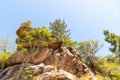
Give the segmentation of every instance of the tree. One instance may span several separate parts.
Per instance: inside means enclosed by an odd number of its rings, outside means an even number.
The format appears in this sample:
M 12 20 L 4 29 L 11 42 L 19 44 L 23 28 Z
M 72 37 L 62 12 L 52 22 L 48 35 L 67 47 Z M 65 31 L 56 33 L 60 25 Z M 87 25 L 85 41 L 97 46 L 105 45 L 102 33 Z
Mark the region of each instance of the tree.
M 0 71 L 4 69 L 7 65 L 8 67 L 8 60 L 11 55 L 11 53 L 15 52 L 16 47 L 14 43 L 10 40 L 10 37 L 6 36 L 8 37 L 4 37 L 0 38 Z
M 56 20 L 52 23 L 51 21 L 50 23 L 50 27 L 49 27 L 52 32 L 52 34 L 59 36 L 61 38 L 65 37 L 65 36 L 69 38 L 70 34 L 70 30 L 67 30 L 67 25 L 64 20 L 62 21 L 59 19 L 54 19 Z
M 111 33 L 107 30 L 104 30 L 105 40 L 106 41 L 111 44 L 112 47 L 109 48 L 111 52 L 115 53 L 116 58 L 117 57 L 120 57 L 120 36 L 117 35 L 113 33 Z
M 96 61 L 96 56 L 95 56 L 98 51 L 102 48 L 103 44 L 100 42 L 96 40 L 91 40 L 87 41 L 79 42 L 78 49 L 78 50 L 81 55 L 82 59 L 90 68 L 94 70 L 94 66 Z
M 16 47 L 14 43 L 10 40 L 10 37 L 3 37 L 1 38 L 0 39 L 0 53 L 4 53 L 8 52 L 13 53 L 15 51 Z
M 56 20 L 52 23 L 51 21 L 50 23 L 50 27 L 49 28 L 52 32 L 53 35 L 56 35 L 63 40 L 63 46 L 71 46 L 75 47 L 77 43 L 75 40 L 75 42 L 70 39 L 70 34 L 71 34 L 69 29 L 67 29 L 67 25 L 64 20 L 58 19 L 54 19 Z

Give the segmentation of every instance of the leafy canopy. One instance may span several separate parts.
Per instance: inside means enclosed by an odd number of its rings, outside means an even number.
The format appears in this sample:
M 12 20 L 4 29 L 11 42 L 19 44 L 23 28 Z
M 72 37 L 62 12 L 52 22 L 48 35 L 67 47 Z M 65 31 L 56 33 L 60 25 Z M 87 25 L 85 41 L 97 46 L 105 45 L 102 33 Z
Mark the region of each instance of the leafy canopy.
M 94 66 L 97 58 L 96 59 L 96 54 L 99 50 L 100 49 L 102 48 L 103 44 L 100 42 L 96 40 L 87 40 L 89 41 L 85 41 L 79 42 L 78 49 L 78 50 L 81 55 L 82 59 L 90 68 L 94 70 Z
M 112 47 L 109 48 L 111 52 L 116 53 L 116 56 L 120 56 L 120 36 L 117 35 L 113 33 L 111 33 L 107 30 L 104 30 L 105 40 L 106 41 L 111 44 Z

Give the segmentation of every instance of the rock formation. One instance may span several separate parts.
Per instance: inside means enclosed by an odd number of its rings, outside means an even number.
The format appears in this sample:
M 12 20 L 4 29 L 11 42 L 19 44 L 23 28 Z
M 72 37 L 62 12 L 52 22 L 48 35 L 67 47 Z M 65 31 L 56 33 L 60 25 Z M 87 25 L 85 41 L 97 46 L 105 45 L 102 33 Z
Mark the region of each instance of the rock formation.
M 40 45 L 41 43 L 45 43 L 48 44 L 44 46 L 50 48 L 54 50 L 62 46 L 63 41 L 57 36 L 55 35 L 51 35 L 51 37 L 56 39 L 56 41 L 55 42 L 45 41 L 41 41 L 39 38 L 39 36 L 36 36 L 35 32 L 36 34 L 36 28 L 34 28 L 27 26 L 23 26 L 23 25 L 20 27 L 19 28 L 16 32 L 16 33 L 18 37 L 16 40 L 16 44 L 20 44 L 23 48 L 27 49 L 31 47 L 31 46 L 36 48 L 41 46 Z M 25 39 L 27 33 L 30 35 L 32 35 L 30 36 L 36 39 L 32 41 L 32 44 L 31 44 L 26 40 L 22 40 Z M 27 25 L 26 23 L 25 25 Z
M 31 26 L 31 21 L 27 20 L 28 21 L 23 22 L 19 28 L 16 32 L 17 36 L 21 38 L 21 37 L 25 37 L 25 32 L 29 32 L 33 30 L 33 28 Z
M 50 48 L 49 46 L 42 48 L 35 49 L 37 50 L 35 51 L 31 50 L 31 51 L 27 49 L 23 51 L 16 51 L 9 59 L 9 66 L 0 73 L 0 80 L 5 80 L 9 79 L 14 80 L 94 80 L 94 78 L 91 73 L 91 72 L 87 66 L 81 61 L 80 55 L 74 48 L 70 47 L 63 47 L 61 46 L 62 42 L 62 41 L 59 43 L 55 42 L 55 45 L 60 45 L 54 48 Z M 27 72 L 25 75 L 24 79 L 22 79 L 24 75 L 23 75 L 21 74 L 23 70 L 29 70 L 28 72 L 32 71 L 32 74 L 29 74 L 32 76 L 27 77 Z M 50 45 L 52 45 L 51 43 Z M 23 73 L 24 74 L 25 72 Z
M 6 79 L 7 79 L 18 76 L 21 69 L 26 68 L 33 69 L 34 73 L 33 72 L 34 76 L 39 76 L 37 77 L 43 78 L 47 76 L 48 76 L 47 79 L 42 79 L 45 80 L 57 80 L 57 78 L 61 78 L 58 80 L 73 80 L 72 77 L 76 78 L 75 80 L 82 80 L 82 76 L 86 74 L 88 74 L 88 80 L 92 80 L 92 76 L 91 76 L 89 68 L 82 62 L 81 61 L 79 55 L 80 57 L 79 53 L 76 52 L 72 47 L 67 48 L 65 47 L 61 47 L 61 48 L 54 50 L 47 48 L 43 48 L 43 49 L 38 51 L 35 55 L 30 56 L 29 57 L 28 52 L 27 50 L 23 52 L 22 51 L 18 51 L 11 56 L 9 60 L 9 64 L 10 66 L 6 68 L 6 70 L 2 72 L 1 77 L 3 80 Z M 72 51 L 68 49 L 72 48 L 70 49 L 72 49 Z M 55 78 L 56 79 L 51 79 L 51 78 Z M 72 75 L 73 77 L 70 76 Z

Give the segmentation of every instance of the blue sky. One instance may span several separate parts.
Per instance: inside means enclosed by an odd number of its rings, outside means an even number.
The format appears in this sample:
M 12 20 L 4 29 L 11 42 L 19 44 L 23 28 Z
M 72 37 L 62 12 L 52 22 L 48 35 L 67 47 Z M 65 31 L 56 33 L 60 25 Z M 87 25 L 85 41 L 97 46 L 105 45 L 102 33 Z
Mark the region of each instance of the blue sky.
M 100 55 L 106 55 L 110 53 L 108 49 L 108 48 L 110 45 L 106 42 L 104 40 L 103 30 L 106 29 L 110 30 L 110 32 L 113 32 L 120 35 L 119 31 L 120 23 L 120 0 L 1 0 L 0 3 L 0 37 L 9 36 L 11 36 L 12 39 L 15 40 L 17 36 L 15 34 L 16 31 L 22 22 L 26 20 L 31 20 L 33 24 L 33 27 L 42 26 L 44 25 L 49 27 L 49 22 L 53 22 L 56 19 L 61 18 L 59 19 L 64 19 L 68 26 L 68 30 L 69 28 L 71 31 L 71 39 L 74 40 L 81 41 L 93 39 L 98 40 L 104 43 L 104 47 L 97 53 Z

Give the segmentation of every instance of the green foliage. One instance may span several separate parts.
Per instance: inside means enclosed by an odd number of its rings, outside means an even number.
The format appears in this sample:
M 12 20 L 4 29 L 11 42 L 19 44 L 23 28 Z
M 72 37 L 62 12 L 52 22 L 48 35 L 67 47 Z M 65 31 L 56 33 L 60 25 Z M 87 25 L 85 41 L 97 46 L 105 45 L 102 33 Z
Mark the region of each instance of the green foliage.
M 33 70 L 27 69 L 23 69 L 19 74 L 19 75 L 10 79 L 11 80 L 33 80 L 34 76 L 33 74 Z
M 108 77 L 103 76 L 99 74 L 97 80 L 110 80 L 110 78 Z
M 50 32 L 49 31 L 44 25 L 43 27 L 39 27 L 32 30 L 28 32 L 25 32 L 25 37 L 21 38 L 20 38 L 23 43 L 27 43 L 30 47 L 31 49 L 35 47 L 36 44 L 39 44 L 39 48 L 40 47 L 48 46 L 48 42 L 53 42 L 56 40 L 50 36 L 53 34 Z M 18 46 L 20 50 L 24 50 L 24 47 L 23 49 L 22 44 L 18 44 Z
M 67 46 L 65 47 L 69 46 L 76 47 L 77 43 L 76 41 L 72 41 L 70 38 L 70 34 L 71 34 L 69 29 L 67 29 L 67 25 L 64 20 L 62 21 L 59 19 L 54 19 L 56 20 L 52 23 L 51 21 L 50 24 L 49 30 L 50 29 L 51 30 L 53 35 L 56 35 L 63 40 L 63 46 Z
M 78 49 L 78 50 L 81 55 L 82 59 L 90 68 L 94 70 L 94 66 L 97 58 L 96 58 L 95 54 L 96 56 L 96 54 L 99 50 L 99 48 L 100 50 L 103 45 L 102 43 L 96 40 L 91 40 L 87 41 L 79 42 Z
M 111 46 L 113 47 L 109 48 L 111 52 L 116 53 L 116 56 L 120 56 L 120 36 L 117 35 L 113 33 L 111 33 L 107 30 L 104 30 L 105 40 L 106 41 L 111 44 Z
M 103 59 L 99 59 L 98 63 L 96 65 L 96 71 L 98 75 L 99 73 L 98 80 L 103 80 L 101 79 L 108 80 L 120 80 L 120 65 L 116 62 L 109 62 L 105 59 L 107 58 L 101 58 Z
M 52 33 L 50 32 L 49 31 L 44 25 L 43 27 L 39 28 L 41 27 L 36 28 L 35 31 L 35 36 L 39 39 L 43 41 L 52 41 L 53 43 L 54 39 L 51 37 Z
M 50 27 L 49 27 L 52 32 L 52 34 L 59 36 L 61 38 L 63 38 L 63 36 L 69 37 L 70 35 L 70 30 L 67 30 L 67 25 L 64 20 L 62 21 L 59 19 L 54 19 L 56 20 L 52 23 L 51 21 L 50 23 Z
M 10 53 L 2 53 L 4 54 L 0 54 L 0 69 L 4 69 L 7 64 L 8 64 L 8 60 L 11 55 Z
M 118 61 L 118 60 L 115 56 L 114 54 L 109 54 L 111 55 L 108 55 L 104 58 L 108 61 L 107 62 L 117 63 Z
M 63 46 L 69 47 L 70 46 L 76 48 L 78 43 L 77 41 L 73 41 L 69 38 L 64 38 L 63 42 Z
M 20 50 L 25 51 L 26 49 L 21 45 L 23 44 L 17 44 L 17 48 Z

